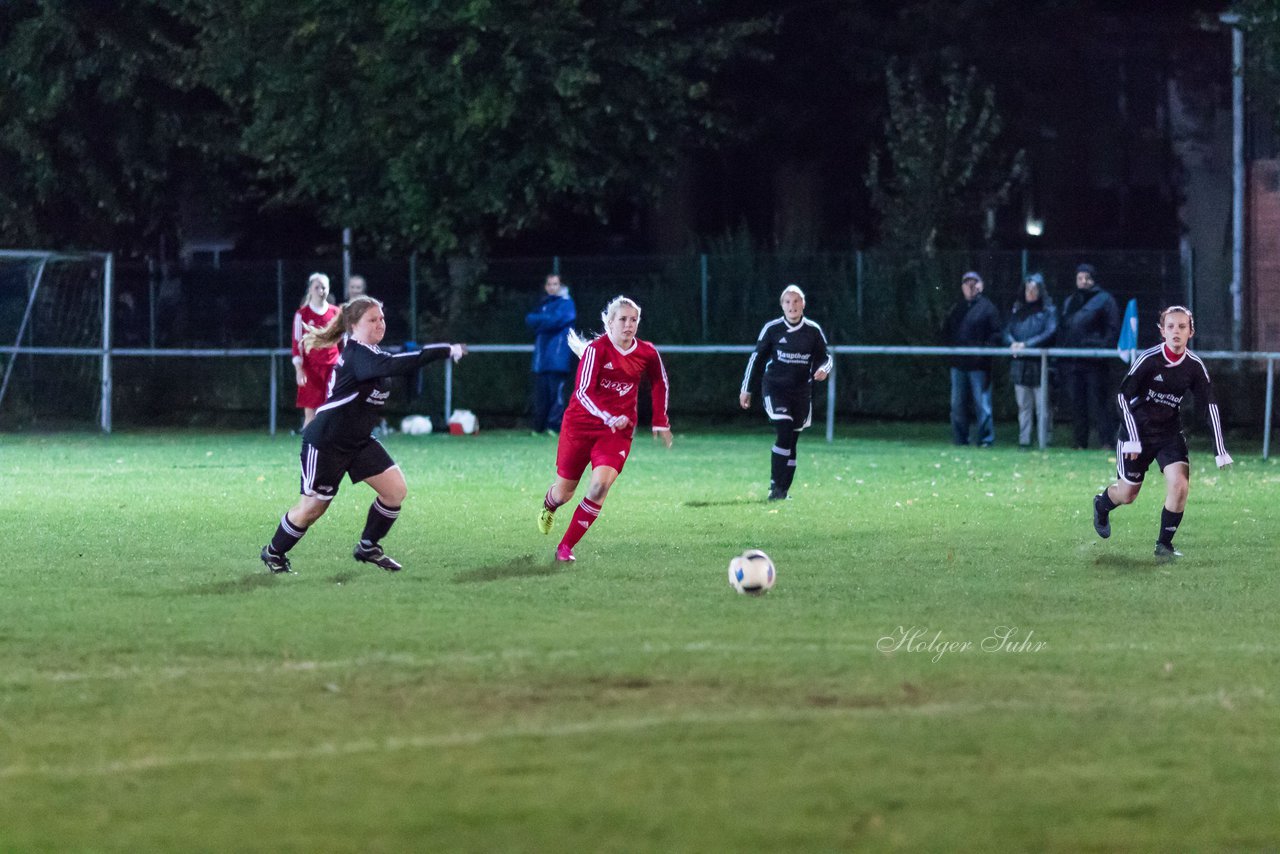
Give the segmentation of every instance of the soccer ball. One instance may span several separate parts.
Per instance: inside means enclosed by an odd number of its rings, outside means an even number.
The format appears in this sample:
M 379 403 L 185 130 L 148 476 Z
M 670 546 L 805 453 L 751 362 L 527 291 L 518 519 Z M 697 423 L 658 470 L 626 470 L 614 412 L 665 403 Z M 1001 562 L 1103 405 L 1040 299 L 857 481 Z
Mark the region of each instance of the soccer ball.
M 776 579 L 776 572 L 772 560 L 760 549 L 750 549 L 731 560 L 728 570 L 729 583 L 739 594 L 762 595 L 772 588 Z
M 401 423 L 401 432 L 408 435 L 426 435 L 432 432 L 433 427 L 430 417 L 419 415 L 409 415 L 404 418 Z

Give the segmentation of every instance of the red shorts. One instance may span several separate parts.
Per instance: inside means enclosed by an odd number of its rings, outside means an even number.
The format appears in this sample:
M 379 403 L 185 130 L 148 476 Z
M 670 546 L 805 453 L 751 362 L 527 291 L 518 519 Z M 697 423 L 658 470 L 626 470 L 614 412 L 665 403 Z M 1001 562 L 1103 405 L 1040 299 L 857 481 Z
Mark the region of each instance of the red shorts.
M 556 463 L 558 476 L 567 480 L 579 481 L 588 464 L 593 467 L 606 466 L 621 472 L 631 449 L 632 430 L 614 432 L 602 426 L 599 430 L 583 430 L 579 428 L 570 428 L 566 421 L 559 438 Z
M 318 365 L 304 360 L 303 370 L 307 380 L 306 384 L 297 387 L 296 407 L 301 408 L 318 408 L 324 404 L 328 395 L 330 379 L 334 373 L 335 365 Z

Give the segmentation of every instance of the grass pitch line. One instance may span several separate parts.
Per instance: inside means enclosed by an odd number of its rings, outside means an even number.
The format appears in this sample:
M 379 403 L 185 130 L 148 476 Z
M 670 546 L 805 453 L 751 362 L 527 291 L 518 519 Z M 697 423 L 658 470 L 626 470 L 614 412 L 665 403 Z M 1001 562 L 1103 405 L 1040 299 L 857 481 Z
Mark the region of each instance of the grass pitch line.
M 187 666 L 141 667 L 117 667 L 83 671 L 36 671 L 0 673 L 0 685 L 42 683 L 72 683 L 100 680 L 175 680 L 209 674 L 242 674 L 305 673 L 366 667 L 372 665 L 392 665 L 406 667 L 426 667 L 445 664 L 502 661 L 552 661 L 596 656 L 608 658 L 622 652 L 658 655 L 677 653 L 733 655 L 742 651 L 739 645 L 700 641 L 681 644 L 646 643 L 627 648 L 598 646 L 541 650 L 510 648 L 485 652 L 445 652 L 430 656 L 417 656 L 398 653 L 380 653 L 348 659 L 322 660 L 295 660 L 265 663 L 217 663 Z M 1176 656 L 1210 652 L 1236 654 L 1273 654 L 1280 650 L 1280 644 L 1255 642 L 1219 645 L 1196 645 L 1192 648 L 1173 648 L 1152 643 L 1128 641 L 1081 645 L 1053 645 L 1054 652 L 1087 655 L 1118 652 L 1160 652 L 1165 655 Z M 802 652 L 817 653 L 868 654 L 876 652 L 873 639 L 866 644 L 822 644 L 803 641 L 775 641 L 770 644 L 780 654 Z
M 373 754 L 466 747 L 499 740 L 527 738 L 560 738 L 628 732 L 670 726 L 717 726 L 769 722 L 795 722 L 886 714 L 942 715 L 983 713 L 995 710 L 1031 710 L 1044 705 L 1017 701 L 995 701 L 979 703 L 937 703 L 913 705 L 876 705 L 798 709 L 758 709 L 727 713 L 700 713 L 604 720 L 592 720 L 546 726 L 523 726 L 436 735 L 394 737 L 378 740 L 365 739 L 342 743 L 322 743 L 306 747 L 143 756 L 84 765 L 11 765 L 0 767 L 0 781 L 35 777 L 76 778 L 107 777 L 201 765 L 291 762 Z
M 454 663 L 479 663 L 495 661 L 538 660 L 551 661 L 589 656 L 610 657 L 622 652 L 643 652 L 655 655 L 677 653 L 737 654 L 742 650 L 739 645 L 699 641 L 682 644 L 662 644 L 646 643 L 631 647 L 587 647 L 532 650 L 525 648 L 510 648 L 485 652 L 445 652 L 431 656 L 416 656 L 397 653 L 376 654 L 348 659 L 324 660 L 295 660 L 265 663 L 219 663 L 187 666 L 141 667 L 111 667 L 98 670 L 76 671 L 31 671 L 24 673 L 13 672 L 0 674 L 0 684 L 23 684 L 35 682 L 66 683 L 100 680 L 158 679 L 173 680 L 210 673 L 227 674 L 305 673 L 382 664 L 415 667 Z M 778 650 L 788 649 L 815 652 L 867 652 L 869 647 L 851 644 L 817 644 L 805 642 L 779 642 L 772 645 Z

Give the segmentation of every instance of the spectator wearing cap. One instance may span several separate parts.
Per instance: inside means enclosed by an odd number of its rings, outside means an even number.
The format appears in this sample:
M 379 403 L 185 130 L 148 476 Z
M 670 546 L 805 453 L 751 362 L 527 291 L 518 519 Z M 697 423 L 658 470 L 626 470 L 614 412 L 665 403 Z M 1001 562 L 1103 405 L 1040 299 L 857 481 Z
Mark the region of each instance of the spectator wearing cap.
M 987 356 L 952 356 L 950 366 L 951 392 L 951 418 L 955 445 L 969 445 L 972 425 L 976 422 L 978 445 L 989 448 L 995 441 L 991 389 L 991 358 Z M 979 273 L 970 271 L 963 275 L 961 285 L 962 298 L 955 304 L 947 316 L 944 332 L 948 343 L 957 347 L 996 346 L 1000 343 L 1002 331 L 998 313 L 993 303 L 983 295 L 983 281 Z
M 1113 384 L 1110 378 L 1110 360 L 1097 358 L 1068 358 L 1061 361 L 1063 382 L 1072 413 L 1074 446 L 1078 449 L 1088 448 L 1091 423 L 1096 430 L 1100 445 L 1108 449 L 1116 439 L 1117 423 L 1115 406 L 1111 399 Z M 1120 327 L 1120 314 L 1116 300 L 1095 282 L 1096 270 L 1091 264 L 1080 264 L 1076 270 L 1076 291 L 1065 299 L 1060 317 L 1058 343 L 1065 348 L 1115 349 Z
M 1052 300 L 1046 296 L 1043 275 L 1035 271 L 1026 278 L 1022 296 L 1014 303 L 1004 335 L 1004 343 L 1009 346 L 1014 357 L 1010 369 L 1018 410 L 1019 448 L 1029 449 L 1032 443 L 1033 427 L 1037 422 L 1050 430 L 1052 425 L 1048 412 L 1048 394 L 1042 393 L 1041 372 L 1041 359 L 1037 357 L 1018 358 L 1021 351 L 1027 348 L 1047 347 L 1051 345 L 1057 329 L 1057 312 Z

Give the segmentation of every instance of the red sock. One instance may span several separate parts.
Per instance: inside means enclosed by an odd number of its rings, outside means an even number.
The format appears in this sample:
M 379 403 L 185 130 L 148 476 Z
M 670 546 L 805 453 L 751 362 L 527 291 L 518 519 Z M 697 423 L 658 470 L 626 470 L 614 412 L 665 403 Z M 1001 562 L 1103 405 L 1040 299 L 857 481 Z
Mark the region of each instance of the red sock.
M 574 512 L 572 519 L 560 544 L 571 549 L 577 544 L 600 513 L 601 505 L 584 498 Z

